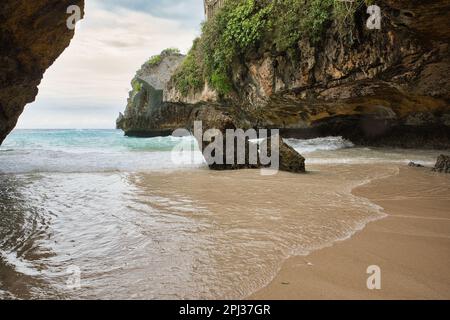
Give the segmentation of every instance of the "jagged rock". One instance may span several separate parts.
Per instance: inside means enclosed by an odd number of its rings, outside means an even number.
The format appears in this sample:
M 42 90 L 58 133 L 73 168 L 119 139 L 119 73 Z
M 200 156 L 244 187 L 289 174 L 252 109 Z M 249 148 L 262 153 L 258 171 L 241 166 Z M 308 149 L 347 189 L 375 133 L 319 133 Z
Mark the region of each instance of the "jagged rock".
M 163 99 L 165 88 L 173 73 L 182 62 L 186 56 L 170 50 L 164 50 L 160 55 L 156 62 L 152 63 L 146 62 L 137 72 L 131 83 L 133 88 L 129 94 L 128 103 L 124 114 L 120 114 L 116 122 L 116 127 L 125 131 L 127 135 L 150 136 L 167 134 L 166 128 L 154 128 L 158 115 L 164 117 L 167 123 L 168 122 L 167 113 L 162 110 Z
M 442 12 L 450 11 L 450 2 L 443 0 L 433 0 L 425 3 L 402 1 L 400 6 L 396 1 L 382 0 L 376 3 L 381 6 L 383 14 L 382 31 L 367 30 L 364 25 L 367 17 L 364 9 L 356 14 L 356 27 L 353 31 L 353 40 L 340 37 L 334 24 L 328 29 L 319 45 L 313 46 L 305 37 L 299 42 L 295 55 L 276 51 L 267 39 L 261 43 L 258 49 L 235 62 L 232 66 L 234 92 L 223 100 L 229 99 L 250 122 L 261 127 L 276 127 L 282 129 L 283 136 L 302 138 L 334 135 L 341 136 L 361 145 L 433 148 L 448 148 L 450 144 L 450 127 L 446 118 L 440 118 L 441 114 L 450 111 L 450 63 L 449 36 L 441 30 L 450 29 L 449 20 L 442 17 Z
M 24 0 L 2 0 L 0 7 L 0 132 L 0 144 L 14 127 L 26 104 L 34 101 L 38 91 L 38 87 L 45 71 L 50 66 L 69 44 L 75 32 L 67 28 L 66 23 L 69 16 L 66 11 L 69 6 L 78 5 L 83 12 L 84 0 L 38 0 L 34 1 Z
M 234 90 L 229 95 L 221 97 L 208 86 L 185 97 L 176 89 L 174 77 L 169 81 L 162 107 L 146 115 L 146 120 L 139 123 L 138 130 L 151 132 L 169 128 L 188 127 L 193 117 L 192 112 L 212 104 L 226 109 L 236 124 L 259 128 L 280 128 L 282 137 L 309 138 L 324 136 L 342 136 L 358 145 L 445 149 L 450 148 L 450 105 L 450 53 L 449 38 L 450 21 L 442 13 L 450 10 L 450 2 L 443 0 L 430 0 L 425 3 L 406 1 L 381 0 L 376 3 L 383 9 L 382 30 L 369 30 L 365 28 L 366 12 L 364 7 L 356 13 L 352 37 L 341 37 L 335 25 L 330 25 L 318 45 L 312 45 L 307 37 L 299 41 L 294 53 L 278 52 L 268 38 L 262 41 L 255 50 L 235 60 L 232 66 L 232 81 Z M 172 111 L 161 118 L 166 105 Z M 159 120 L 153 121 L 153 113 Z
M 180 91 L 176 89 L 175 83 L 169 81 L 166 86 L 164 92 L 164 100 L 173 103 L 193 104 L 202 103 L 217 103 L 219 99 L 217 92 L 212 89 L 206 81 L 204 87 L 201 92 L 192 92 L 184 96 Z
M 284 171 L 298 173 L 305 173 L 306 171 L 305 162 L 305 158 L 298 153 L 295 149 L 285 143 L 279 135 L 275 135 L 268 139 L 268 148 L 271 153 L 271 139 L 278 139 L 279 151 L 279 170 Z
M 197 139 L 199 145 L 209 165 L 210 169 L 215 170 L 225 170 L 248 169 L 265 168 L 269 167 L 283 171 L 298 173 L 305 173 L 305 159 L 296 151 L 291 147 L 287 145 L 279 135 L 270 136 L 272 132 L 267 132 L 270 137 L 263 143 L 250 142 L 248 138 L 245 141 L 245 156 L 244 163 L 240 164 L 238 161 L 239 157 L 237 141 L 233 138 L 234 150 L 227 150 L 227 136 L 226 131 L 229 129 L 233 130 L 240 129 L 250 129 L 243 124 L 236 121 L 237 116 L 227 112 L 227 109 L 209 106 L 203 106 L 193 111 L 193 116 L 190 121 L 191 125 L 190 128 L 194 133 Z M 223 158 L 222 163 L 212 163 L 214 153 L 212 156 L 204 152 L 210 143 L 210 141 L 204 141 L 203 134 L 211 129 L 217 130 L 221 133 L 223 140 Z M 261 148 L 267 147 L 267 151 L 264 154 L 272 160 L 275 156 L 278 161 L 278 167 L 273 168 L 274 162 L 268 165 L 264 165 L 261 160 Z M 195 121 L 201 121 L 202 127 L 201 136 L 196 134 L 192 125 Z M 278 152 L 272 154 L 272 139 L 277 139 Z M 255 153 L 250 153 L 252 147 Z M 228 159 L 234 159 L 231 164 Z
M 450 156 L 442 155 L 441 154 L 438 158 L 434 168 L 433 169 L 434 172 L 449 173 L 450 173 Z
M 256 143 L 251 143 L 247 138 L 244 143 L 245 155 L 245 162 L 240 164 L 238 150 L 239 150 L 237 141 L 233 140 L 234 150 L 227 149 L 227 136 L 226 132 L 228 129 L 235 130 L 241 127 L 236 122 L 234 117 L 225 110 L 211 106 L 205 106 L 197 109 L 193 112 L 191 122 L 190 129 L 194 134 L 208 164 L 210 169 L 215 170 L 227 170 L 248 169 L 261 168 L 258 153 L 252 159 L 249 152 L 253 146 L 253 150 L 257 150 L 258 147 Z M 205 133 L 210 129 L 219 131 L 223 139 L 223 156 L 221 161 L 222 163 L 213 162 L 215 155 L 208 154 L 205 151 L 211 141 L 206 141 L 203 138 Z M 195 132 L 194 124 L 196 120 L 201 123 L 201 132 Z M 230 163 L 229 159 L 233 159 L 234 160 Z

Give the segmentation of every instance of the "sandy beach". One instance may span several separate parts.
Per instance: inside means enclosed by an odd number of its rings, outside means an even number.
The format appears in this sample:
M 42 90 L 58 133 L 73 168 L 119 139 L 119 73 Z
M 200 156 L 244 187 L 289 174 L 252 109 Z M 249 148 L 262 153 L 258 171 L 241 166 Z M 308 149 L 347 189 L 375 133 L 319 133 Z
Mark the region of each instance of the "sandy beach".
M 436 151 L 411 151 L 388 149 L 342 148 L 340 140 L 330 139 L 317 142 L 327 148 L 337 146 L 337 150 L 307 153 L 307 174 L 280 172 L 272 176 L 261 175 L 260 170 L 212 171 L 204 167 L 193 168 L 153 169 L 169 162 L 170 153 L 159 152 L 139 153 L 139 157 L 108 150 L 93 155 L 35 151 L 33 161 L 16 151 L 2 153 L 3 164 L 11 173 L 0 175 L 0 183 L 6 192 L 0 192 L 0 240 L 0 298 L 15 299 L 202 299 L 393 299 L 450 298 L 450 282 L 448 272 L 450 265 L 450 175 L 434 173 L 428 168 L 409 168 L 406 164 L 411 160 L 430 166 L 436 158 Z M 382 290 L 369 291 L 366 286 L 368 266 L 380 266 Z M 81 273 L 80 286 L 77 290 L 67 290 L 68 266 L 78 267 Z M 111 136 L 113 146 L 118 139 L 114 133 L 92 132 L 93 142 L 101 135 Z M 136 147 L 143 147 L 144 140 L 136 140 Z M 116 166 L 110 161 L 98 161 L 111 156 Z M 163 145 L 162 140 L 147 142 Z
M 398 175 L 383 179 L 376 180 L 352 191 L 354 195 L 367 198 L 383 208 L 388 216 L 381 220 L 370 223 L 360 232 L 348 240 L 339 242 L 332 246 L 315 252 L 305 257 L 294 257 L 287 260 L 276 277 L 269 285 L 249 297 L 253 299 L 450 299 L 450 176 L 432 173 L 429 168 L 410 168 L 402 166 Z M 369 265 L 378 265 L 381 269 L 381 290 L 368 290 L 366 282 L 369 275 L 365 273 Z

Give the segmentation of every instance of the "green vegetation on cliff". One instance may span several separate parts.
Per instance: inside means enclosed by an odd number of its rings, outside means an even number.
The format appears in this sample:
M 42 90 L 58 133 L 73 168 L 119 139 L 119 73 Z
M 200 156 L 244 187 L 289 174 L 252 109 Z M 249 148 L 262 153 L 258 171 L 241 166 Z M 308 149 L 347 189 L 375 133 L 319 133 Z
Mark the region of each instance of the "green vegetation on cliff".
M 164 55 L 180 54 L 180 50 L 176 48 L 167 48 L 160 53 L 162 54 L 155 55 L 151 57 L 150 58 L 146 63 L 147 65 L 151 66 L 155 66 L 159 64 L 162 60 Z
M 184 95 L 201 90 L 206 80 L 220 95 L 227 95 L 233 88 L 231 69 L 234 61 L 240 61 L 247 55 L 258 51 L 259 46 L 263 41 L 266 48 L 274 48 L 279 52 L 295 52 L 298 42 L 303 38 L 307 38 L 314 46 L 319 43 L 327 27 L 335 21 L 336 27 L 343 37 L 351 32 L 356 11 L 370 1 L 358 0 L 351 2 L 336 0 L 228 0 L 218 14 L 203 25 L 201 37 L 196 40 L 183 65 L 178 69 L 173 78 L 176 88 Z
M 203 65 L 202 60 L 201 51 L 198 47 L 200 39 L 195 39 L 193 46 L 187 55 L 181 66 L 177 70 L 173 78 L 176 86 L 179 91 L 185 96 L 189 94 L 192 91 L 196 92 L 202 89 L 204 85 L 204 78 Z
M 221 94 L 227 94 L 232 90 L 232 86 L 230 74 L 230 67 L 236 57 L 243 55 L 251 48 L 255 46 L 257 42 L 261 40 L 266 30 L 268 30 L 270 21 L 269 16 L 273 10 L 273 2 L 250 0 L 231 0 L 226 3 L 224 8 L 218 13 L 216 17 L 204 24 L 202 37 L 199 46 L 203 53 L 204 57 L 205 75 L 206 80 Z
M 132 83 L 132 88 L 134 93 L 139 93 L 142 88 L 142 83 L 137 80 L 138 79 L 133 79 L 131 85 Z

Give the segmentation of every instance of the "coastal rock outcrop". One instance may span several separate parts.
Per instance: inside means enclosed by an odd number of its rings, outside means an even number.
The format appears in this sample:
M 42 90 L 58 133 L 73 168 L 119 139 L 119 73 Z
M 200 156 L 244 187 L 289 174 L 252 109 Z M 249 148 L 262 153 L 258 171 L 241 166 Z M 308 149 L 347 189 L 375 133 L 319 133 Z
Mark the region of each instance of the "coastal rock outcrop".
M 234 118 L 234 123 L 255 128 L 279 128 L 283 137 L 310 138 L 322 136 L 342 136 L 360 145 L 432 148 L 444 149 L 450 147 L 450 37 L 446 30 L 450 30 L 450 23 L 444 12 L 450 12 L 450 2 L 443 0 L 433 0 L 422 2 L 381 0 L 377 2 L 382 12 L 381 30 L 370 30 L 366 28 L 367 8 L 364 4 L 355 11 L 352 24 L 343 37 L 336 21 L 328 24 L 317 43 L 306 37 L 301 38 L 291 51 L 278 50 L 271 39 L 273 35 L 269 32 L 250 50 L 240 55 L 230 66 L 232 75 L 229 93 L 222 94 L 206 81 L 206 85 L 185 94 L 177 88 L 179 73 L 175 73 L 167 85 L 162 110 L 166 105 L 171 111 L 167 121 L 159 118 L 157 126 L 152 119 L 138 128 L 141 132 L 187 126 L 192 119 L 191 111 L 218 105 Z M 203 57 L 202 47 L 198 45 L 197 60 Z M 155 117 L 160 117 L 163 111 L 158 109 L 154 112 Z M 133 132 L 131 126 L 126 132 Z
M 433 169 L 434 172 L 449 173 L 450 173 L 450 156 L 442 155 L 441 154 L 438 158 L 434 168 Z
M 270 145 L 271 147 L 271 139 L 278 139 L 277 145 L 279 146 L 279 170 L 284 171 L 298 173 L 305 173 L 306 171 L 305 162 L 305 158 L 298 153 L 295 149 L 285 143 L 279 135 L 275 135 L 268 139 L 268 143 L 267 144 L 269 148 L 270 152 L 272 151 Z
M 191 115 L 189 129 L 195 136 L 208 165 L 211 170 L 219 170 L 256 169 L 266 168 L 297 173 L 306 173 L 305 158 L 283 141 L 279 134 L 275 134 L 269 130 L 265 132 L 265 138 L 260 139 L 260 142 L 250 141 L 250 137 L 245 135 L 250 131 L 244 132 L 245 129 L 253 129 L 244 123 L 238 121 L 237 115 L 230 113 L 225 109 L 219 106 L 201 106 L 193 110 Z M 209 147 L 211 142 L 216 142 L 216 139 L 221 139 L 220 143 L 222 147 L 222 156 L 204 151 Z M 200 128 L 201 132 L 196 132 L 197 128 L 193 125 L 195 121 L 199 121 L 202 127 Z M 205 136 L 212 129 L 214 133 L 205 140 Z M 231 138 L 227 134 L 227 130 L 231 130 L 234 134 Z M 254 130 L 255 138 L 260 138 L 259 133 Z M 228 150 L 229 142 L 232 142 L 233 148 Z M 220 163 L 216 161 L 218 155 Z M 265 158 L 262 159 L 263 154 Z
M 83 12 L 84 0 L 2 0 L 0 7 L 0 138 L 0 144 L 14 127 L 26 104 L 34 101 L 38 91 L 38 87 L 45 71 L 50 66 L 69 44 L 75 32 L 68 28 L 66 22 L 68 18 L 67 8 L 72 5 L 78 5 Z
M 166 84 L 170 79 L 175 69 L 181 64 L 185 57 L 176 50 L 166 49 L 159 55 L 153 57 L 148 61 L 142 65 L 141 69 L 137 71 L 136 75 L 131 82 L 132 88 L 129 94 L 128 103 L 126 108 L 124 114 L 120 114 L 116 124 L 117 128 L 122 129 L 127 135 L 142 136 L 149 136 L 164 135 L 167 127 L 171 133 L 171 128 L 178 126 L 178 122 L 175 118 L 170 120 L 173 108 L 167 105 L 163 105 L 163 97 Z M 186 119 L 186 113 L 181 113 L 183 126 Z M 176 112 L 175 115 L 180 116 L 180 112 Z M 164 123 L 159 122 L 162 118 Z

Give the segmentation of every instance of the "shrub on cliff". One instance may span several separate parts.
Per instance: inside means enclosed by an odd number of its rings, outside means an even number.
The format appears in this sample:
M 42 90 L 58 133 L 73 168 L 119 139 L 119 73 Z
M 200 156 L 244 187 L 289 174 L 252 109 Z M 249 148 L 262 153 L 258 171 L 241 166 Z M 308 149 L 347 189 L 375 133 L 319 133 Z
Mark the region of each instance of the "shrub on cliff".
M 205 75 L 205 79 L 210 82 L 213 88 L 217 90 L 220 94 L 228 94 L 232 89 L 230 67 L 234 59 L 254 48 L 269 27 L 269 15 L 273 9 L 273 2 L 269 1 L 243 0 L 229 0 L 221 11 L 212 19 L 204 24 L 200 47 L 204 55 Z
M 298 42 L 303 38 L 308 38 L 313 45 L 319 44 L 327 27 L 335 21 L 337 29 L 344 34 L 351 30 L 356 10 L 365 4 L 365 0 L 356 0 L 352 2 L 343 2 L 338 0 L 228 0 L 220 11 L 211 19 L 203 25 L 201 38 L 197 39 L 186 60 L 176 73 L 174 77 L 176 87 L 183 95 L 200 90 L 206 81 L 221 95 L 225 95 L 233 90 L 232 75 L 232 66 L 234 61 L 241 61 L 250 53 L 257 51 L 262 42 L 266 48 L 274 48 L 279 52 L 289 52 L 297 50 Z
M 150 59 L 145 63 L 150 66 L 155 66 L 159 64 L 162 61 L 163 57 L 163 56 L 167 55 L 180 54 L 180 50 L 176 48 L 167 48 L 160 53 L 162 54 L 155 55 L 151 57 L 150 58 Z
M 132 83 L 132 89 L 133 93 L 139 93 L 141 91 L 142 87 L 142 83 L 137 80 L 138 79 L 133 79 L 131 85 Z
M 176 88 L 183 94 L 181 95 L 187 96 L 191 92 L 196 92 L 202 89 L 205 83 L 204 78 L 203 66 L 201 52 L 198 48 L 198 46 L 200 39 L 196 39 L 191 50 L 190 50 L 185 59 L 181 65 L 177 70 L 172 78 L 174 81 Z

